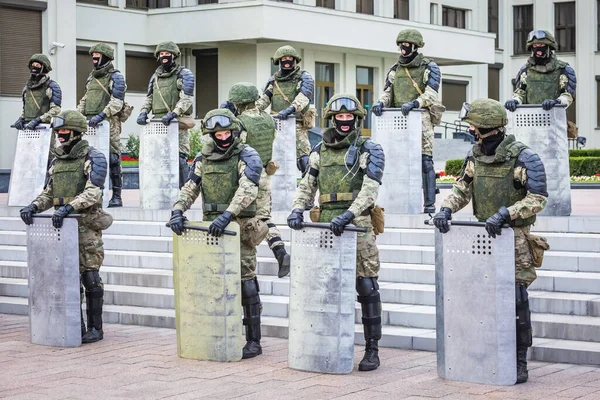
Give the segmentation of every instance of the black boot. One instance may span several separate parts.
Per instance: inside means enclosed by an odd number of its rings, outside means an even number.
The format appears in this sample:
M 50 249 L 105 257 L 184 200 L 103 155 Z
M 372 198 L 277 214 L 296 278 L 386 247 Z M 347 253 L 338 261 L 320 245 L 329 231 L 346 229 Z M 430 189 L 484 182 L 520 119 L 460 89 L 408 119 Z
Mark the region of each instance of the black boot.
M 424 207 L 423 212 L 426 214 L 435 213 L 435 207 L 436 193 L 438 193 L 436 186 L 436 176 L 432 156 L 426 155 L 422 155 L 422 165 L 423 189 Z
M 88 329 L 86 333 L 82 338 L 82 343 L 92 343 L 103 339 L 102 320 L 103 294 L 104 290 L 98 286 L 89 291 L 86 290 L 86 297 L 87 311 L 86 309 L 88 324 Z
M 187 160 L 187 156 L 183 153 L 179 153 L 179 188 L 180 188 L 184 185 L 187 180 L 189 176 L 190 170 Z
M 80 281 L 80 304 L 81 324 L 81 332 L 82 338 L 86 333 L 87 332 L 83 313 L 82 306 L 84 295 L 84 290 L 83 286 Z
M 527 356 L 528 347 L 521 345 L 517 345 L 517 379 L 516 384 L 528 382 Z
M 284 245 L 279 245 L 272 249 L 274 255 L 278 262 L 279 266 L 278 274 L 278 278 L 282 278 L 286 276 L 290 273 L 290 267 L 291 259 L 290 255 L 286 251 Z
M 252 279 L 253 280 L 242 281 L 242 303 L 244 314 L 243 323 L 246 329 L 246 338 L 247 342 L 243 349 L 242 359 L 254 358 L 262 353 L 262 348 L 260 344 L 261 335 L 260 318 L 261 307 L 259 293 L 259 287 L 256 278 Z
M 365 345 L 365 352 L 363 358 L 359 364 L 359 371 L 371 371 L 376 369 L 380 366 L 380 361 L 378 355 L 378 342 L 381 338 L 382 334 L 381 317 L 381 306 L 380 295 L 378 291 L 378 283 L 376 278 L 366 278 L 358 277 L 356 287 L 358 294 L 358 300 L 361 304 L 362 316 L 362 321 L 364 329 Z
M 531 316 L 528 299 L 528 293 L 525 285 L 517 283 L 516 286 L 516 341 L 517 351 L 517 383 L 522 383 L 527 382 L 528 378 L 527 361 L 527 349 L 532 346 L 532 328 L 530 314 Z
M 112 185 L 112 197 L 108 204 L 108 208 L 115 207 L 122 207 L 121 191 L 123 184 L 121 164 L 120 154 L 112 153 L 110 155 L 110 177 Z

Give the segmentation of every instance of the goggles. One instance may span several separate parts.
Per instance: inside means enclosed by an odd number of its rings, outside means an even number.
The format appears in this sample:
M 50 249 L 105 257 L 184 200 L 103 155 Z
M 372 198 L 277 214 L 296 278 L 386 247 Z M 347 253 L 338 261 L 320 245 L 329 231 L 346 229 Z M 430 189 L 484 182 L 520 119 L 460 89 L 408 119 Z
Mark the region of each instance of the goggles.
M 353 100 L 349 98 L 339 98 L 329 104 L 329 108 L 331 111 L 338 112 L 342 110 L 342 106 L 347 111 L 356 111 L 358 108 L 358 104 Z
M 462 120 L 466 118 L 469 114 L 471 112 L 470 105 L 469 103 L 465 102 L 464 102 L 458 116 L 460 120 Z
M 528 42 L 534 39 L 543 39 L 547 38 L 547 34 L 544 31 L 540 30 L 534 30 L 529 33 L 527 39 Z
M 53 116 L 51 122 L 51 128 L 56 129 L 66 125 L 66 121 L 65 118 L 58 116 Z
M 215 115 L 204 121 L 204 125 L 207 129 L 211 130 L 216 129 L 217 125 L 222 128 L 226 128 L 232 125 L 232 120 L 230 117 L 222 115 Z

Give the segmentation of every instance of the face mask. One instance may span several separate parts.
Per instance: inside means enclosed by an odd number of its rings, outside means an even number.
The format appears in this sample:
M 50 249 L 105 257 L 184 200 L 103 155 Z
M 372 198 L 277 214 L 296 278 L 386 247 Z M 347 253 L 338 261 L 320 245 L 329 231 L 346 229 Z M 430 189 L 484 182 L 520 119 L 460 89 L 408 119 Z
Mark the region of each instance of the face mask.
M 33 75 L 40 75 L 42 73 L 43 67 L 34 67 L 32 66 L 30 70 L 32 76 Z
M 172 65 L 173 61 L 173 56 L 171 55 L 165 55 L 167 56 L 163 56 L 159 57 L 159 60 L 160 64 L 168 68 L 169 67 Z
M 294 67 L 294 60 L 288 60 L 284 61 L 280 60 L 281 69 L 284 70 L 288 71 L 293 69 Z
M 500 134 L 493 135 L 486 138 L 482 139 L 480 146 L 481 150 L 484 155 L 491 155 L 495 154 L 495 152 L 500 143 L 504 140 L 505 134 Z
M 334 123 L 336 128 L 336 133 L 338 133 L 343 137 L 347 136 L 353 129 L 355 127 L 356 121 L 356 116 L 355 116 L 350 120 L 346 120 L 342 121 L 337 119 L 334 119 Z
M 235 138 L 234 137 L 233 132 L 227 139 L 223 140 L 218 139 L 214 133 L 210 135 L 219 149 L 224 151 L 228 149 L 233 143 Z
M 93 57 L 92 60 L 94 67 L 98 68 L 101 64 L 102 57 Z
M 65 154 L 69 154 L 74 145 L 81 140 L 81 135 L 73 131 L 68 132 L 70 133 L 63 134 L 57 133 L 57 138 L 59 142 L 56 147 L 61 149 Z
M 414 46 L 413 44 L 409 44 L 409 46 L 400 45 L 401 54 L 402 56 L 407 57 L 411 55 L 411 54 L 414 50 Z

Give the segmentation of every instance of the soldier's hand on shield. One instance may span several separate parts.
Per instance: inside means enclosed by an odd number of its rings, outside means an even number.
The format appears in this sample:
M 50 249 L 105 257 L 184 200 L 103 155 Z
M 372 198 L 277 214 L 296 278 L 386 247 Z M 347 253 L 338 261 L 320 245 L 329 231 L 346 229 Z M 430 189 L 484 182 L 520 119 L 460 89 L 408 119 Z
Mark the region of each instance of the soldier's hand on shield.
M 413 100 L 412 102 L 408 102 L 402 105 L 401 107 L 401 111 L 404 116 L 408 116 L 409 112 L 413 109 L 418 108 L 420 105 L 418 101 L 419 100 Z
M 23 129 L 28 130 L 32 130 L 36 128 L 41 122 L 41 118 L 37 117 L 38 118 L 35 118 L 28 123 L 23 126 Z
M 506 207 L 502 206 L 498 211 L 498 212 L 494 214 L 489 218 L 486 221 L 485 229 L 492 238 L 496 238 L 496 235 L 501 235 L 502 225 L 510 221 L 510 213 Z
M 553 99 L 547 99 L 543 101 L 541 105 L 543 109 L 547 111 L 551 109 L 555 106 L 562 103 L 560 101 Z
M 183 212 L 180 210 L 173 210 L 171 214 L 171 218 L 169 222 L 170 227 L 172 231 L 176 234 L 180 236 L 183 233 L 184 229 L 184 223 L 186 219 L 183 215 Z
M 62 206 L 55 211 L 53 215 L 52 220 L 53 226 L 57 229 L 62 227 L 64 218 L 70 213 L 74 211 L 74 208 L 69 204 Z
M 223 233 L 228 224 L 230 223 L 234 215 L 230 212 L 226 211 L 219 216 L 213 221 L 209 227 L 209 233 L 216 237 L 220 237 Z
M 354 218 L 354 214 L 348 210 L 342 214 L 334 218 L 330 223 L 330 228 L 333 233 L 337 236 L 341 236 L 344 231 L 345 226 L 351 223 Z
M 287 223 L 290 228 L 295 230 L 299 230 L 303 228 L 303 214 L 304 210 L 298 208 L 293 210 L 287 219 Z
M 371 109 L 372 112 L 377 116 L 381 116 L 383 112 L 384 105 L 383 102 L 376 102 Z
M 88 121 L 88 125 L 93 128 L 97 127 L 106 117 L 106 113 L 102 112 L 93 117 Z
M 450 225 L 449 227 L 448 221 L 452 219 L 451 215 L 452 213 L 451 209 L 447 207 L 442 207 L 438 213 L 433 217 L 433 222 L 436 227 L 442 233 L 447 233 L 450 229 Z
M 284 120 L 286 120 L 289 116 L 295 112 L 295 107 L 292 105 L 274 115 L 273 118 Z
M 142 125 L 142 126 L 147 124 L 148 115 L 146 111 L 140 113 L 136 121 L 138 125 Z
M 35 214 L 38 210 L 37 206 L 34 204 L 30 204 L 20 210 L 20 214 L 21 218 L 26 225 L 31 225 L 33 222 L 33 214 Z
M 176 118 L 177 118 L 177 114 L 174 112 L 169 112 L 163 117 L 161 121 L 165 126 L 169 126 L 172 120 Z
M 508 111 L 513 112 L 515 112 L 519 103 L 516 99 L 510 99 L 512 100 L 507 100 L 505 103 L 505 107 Z
M 17 129 L 18 130 L 23 130 L 25 125 L 24 120 L 21 116 L 11 127 L 13 127 Z

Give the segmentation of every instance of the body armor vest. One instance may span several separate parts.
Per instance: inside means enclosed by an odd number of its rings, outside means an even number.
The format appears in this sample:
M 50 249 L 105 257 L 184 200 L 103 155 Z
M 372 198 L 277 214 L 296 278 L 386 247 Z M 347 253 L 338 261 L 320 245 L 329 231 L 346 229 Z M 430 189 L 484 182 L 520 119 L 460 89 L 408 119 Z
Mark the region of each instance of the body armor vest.
M 107 73 L 99 77 L 95 77 L 92 75 L 87 86 L 85 108 L 83 113 L 88 119 L 95 116 L 103 111 L 110 101 L 111 95 L 106 91 L 109 91 L 109 84 L 112 73 L 116 71 L 113 69 L 109 69 Z
M 53 203 L 56 208 L 69 203 L 78 195 L 84 191 L 88 179 L 84 172 L 84 166 L 88 150 L 82 156 L 77 158 L 56 158 L 52 175 L 53 187 Z M 75 145 L 71 151 L 74 155 L 83 147 L 88 147 L 87 141 L 82 141 Z
M 244 112 L 238 117 L 241 121 L 247 133 L 246 144 L 255 149 L 258 153 L 264 167 L 272 158 L 273 144 L 275 136 L 275 125 L 272 117 L 265 112 L 256 113 L 250 112 Z
M 156 73 L 153 85 L 152 110 L 155 118 L 161 118 L 169 112 L 174 110 L 179 100 L 180 90 L 177 86 L 177 81 L 179 77 L 179 73 L 183 67 L 179 66 L 168 73 Z M 192 107 L 184 112 L 184 115 L 191 115 Z
M 25 90 L 23 116 L 24 120 L 28 122 L 48 112 L 50 108 L 50 99 L 47 97 L 46 92 L 50 83 L 50 78 L 47 81 L 38 87 L 32 88 L 27 87 Z
M 556 68 L 551 71 L 543 73 L 529 67 L 527 69 L 527 76 L 526 80 L 527 84 L 525 92 L 526 92 L 526 99 L 525 104 L 540 104 L 547 99 L 555 99 L 559 97 L 561 93 L 559 84 L 561 75 L 566 64 L 562 63 L 562 67 L 560 61 L 556 60 Z
M 299 92 L 299 86 L 301 75 L 303 71 L 299 69 L 299 70 L 287 76 L 279 78 L 275 74 L 275 80 L 273 84 L 273 94 L 271 100 L 271 113 L 277 113 L 289 107 Z M 308 104 L 304 110 L 299 110 L 303 112 L 308 108 Z M 288 100 L 285 99 L 286 96 Z M 277 82 L 277 85 L 274 83 Z
M 405 66 L 398 63 L 393 84 L 393 98 L 394 102 L 393 106 L 397 108 L 401 107 L 404 103 L 410 102 L 417 99 L 420 95 L 418 91 L 413 84 L 412 79 L 416 82 L 421 92 L 425 91 L 424 75 L 430 60 L 422 56 L 422 54 L 418 54 L 406 67 L 412 78 L 411 80 L 404 69 Z

